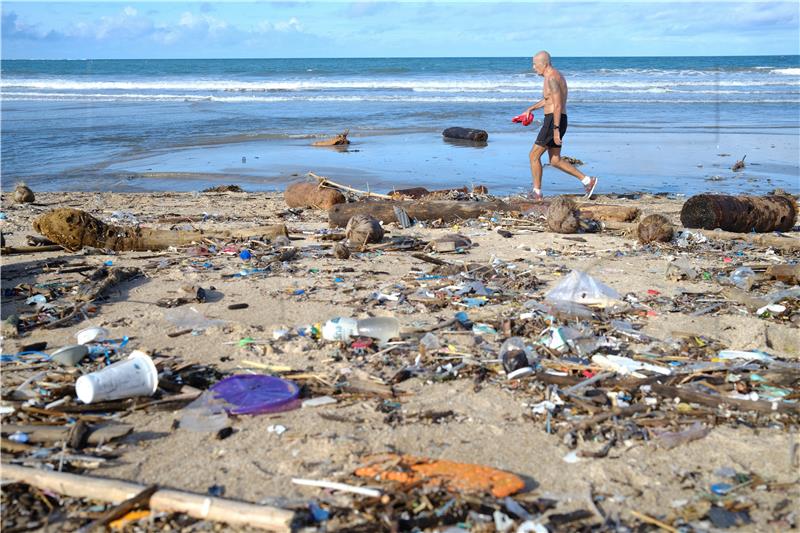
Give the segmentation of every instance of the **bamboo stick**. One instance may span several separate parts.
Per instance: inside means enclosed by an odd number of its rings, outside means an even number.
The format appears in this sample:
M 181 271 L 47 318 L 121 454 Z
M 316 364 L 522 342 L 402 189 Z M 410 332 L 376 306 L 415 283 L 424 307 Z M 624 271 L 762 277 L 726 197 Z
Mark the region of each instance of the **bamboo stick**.
M 294 516 L 293 511 L 268 506 L 174 490 L 162 489 L 155 492 L 150 499 L 149 506 L 151 510 L 159 512 L 182 513 L 195 518 L 212 521 L 224 522 L 231 525 L 246 526 L 275 531 L 290 531 Z M 134 497 L 147 488 L 143 485 L 125 481 L 41 470 L 20 466 L 4 464 L 0 473 L 1 479 L 24 483 L 67 496 L 115 503 L 119 503 Z
M 391 200 L 393 196 L 361 190 L 334 182 L 326 177 L 320 176 L 310 171 L 307 175 L 319 181 L 321 186 L 328 186 L 361 195 L 369 197 L 374 197 L 384 199 Z

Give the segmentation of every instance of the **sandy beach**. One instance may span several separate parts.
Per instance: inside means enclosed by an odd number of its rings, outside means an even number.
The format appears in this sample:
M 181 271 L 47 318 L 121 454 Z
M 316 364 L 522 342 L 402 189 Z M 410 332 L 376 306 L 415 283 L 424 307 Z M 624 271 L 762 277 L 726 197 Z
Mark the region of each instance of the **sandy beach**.
M 797 527 L 797 412 L 766 414 L 655 397 L 650 406 L 658 416 L 625 433 L 626 418 L 617 419 L 613 446 L 601 457 L 575 456 L 574 451 L 597 452 L 608 442 L 608 435 L 570 441 L 568 426 L 591 416 L 586 411 L 556 412 L 551 420 L 538 406 L 551 386 L 533 376 L 509 381 L 496 358 L 509 331 L 529 327 L 531 343 L 538 338 L 528 301 L 538 302 L 574 268 L 615 289 L 635 310 L 616 317 L 634 324 L 640 340 L 624 339 L 621 352 L 679 371 L 684 363 L 712 360 L 723 349 L 764 352 L 781 363 L 790 378 L 777 384 L 797 399 L 797 366 L 800 348 L 798 299 L 784 301 L 785 312 L 762 316 L 724 294 L 723 280 L 735 267 L 797 264 L 800 253 L 731 241 L 643 246 L 621 231 L 562 235 L 547 231 L 541 219 L 499 215 L 453 224 L 385 225 L 387 239 L 401 235 L 428 241 L 457 231 L 475 244 L 459 254 L 432 254 L 447 263 L 485 265 L 496 272 L 483 280 L 497 292 L 481 303 L 469 302 L 446 288 L 469 279 L 413 257 L 411 250 L 387 251 L 377 247 L 342 260 L 332 256 L 332 242 L 320 239 L 329 230 L 325 211 L 287 209 L 281 193 L 110 193 L 37 193 L 35 204 L 14 204 L 9 193 L 2 194 L 3 230 L 7 246 L 25 246 L 33 218 L 53 208 L 76 207 L 110 223 L 173 229 L 201 229 L 211 236 L 215 231 L 285 223 L 297 255 L 290 261 L 267 263 L 268 243 L 216 242 L 218 252 L 194 257 L 187 246 L 159 252 L 84 253 L 63 251 L 3 256 L 2 318 L 31 315 L 31 287 L 72 286 L 100 266 L 140 268 L 143 275 L 115 287 L 84 316 L 53 330 L 38 326 L 3 339 L 3 354 L 15 354 L 34 342 L 47 342 L 46 352 L 74 342 L 74 333 L 91 325 L 107 328 L 111 339 L 129 338 L 124 353 L 137 349 L 150 353 L 161 370 L 196 364 L 224 375 L 264 372 L 299 380 L 303 399 L 330 394 L 337 402 L 267 415 L 233 417 L 233 433 L 223 440 L 175 426 L 184 403 L 106 413 L 135 429 L 112 447 L 114 457 L 93 468 L 69 470 L 206 494 L 211 486 L 224 486 L 224 497 L 306 511 L 312 500 L 333 513 L 328 529 L 376 530 L 390 526 L 367 513 L 347 512 L 360 497 L 292 484 L 293 477 L 390 487 L 352 475 L 368 455 L 389 452 L 486 465 L 521 475 L 527 485 L 518 502 L 552 499 L 556 503 L 535 518 L 544 523 L 552 515 L 588 509 L 589 517 L 555 531 L 615 523 L 655 528 L 640 519 L 643 514 L 673 526 L 701 530 L 720 527 L 707 509 L 738 513 L 742 530 L 777 531 Z M 335 317 L 394 316 L 406 331 L 430 328 L 465 311 L 473 324 L 488 324 L 483 332 L 456 324 L 434 331 L 442 348 L 420 351 L 419 333 L 402 335 L 404 343 L 359 349 L 296 332 Z M 26 411 L 9 393 L 37 372 L 41 381 L 61 383 L 67 395 L 76 378 L 102 361 L 67 369 L 52 363 L 30 370 L 31 361 L 13 360 L 3 363 L 3 425 L 53 421 Z M 599 203 L 638 207 L 644 215 L 660 212 L 677 225 L 682 201 L 662 195 L 600 196 Z M 696 421 L 709 429 L 707 436 L 669 449 L 659 445 L 658 430 L 683 431 Z M 187 328 L 168 320 L 170 313 L 191 309 L 224 323 L 174 336 Z M 580 380 L 601 370 L 584 358 L 560 363 L 551 354 L 549 368 Z M 159 299 L 179 297 L 187 284 L 205 288 L 208 299 L 169 309 L 157 306 Z M 734 391 L 733 368 L 703 382 L 724 396 Z M 688 262 L 702 276 L 675 280 L 665 273 L 674 262 Z M 788 287 L 780 281 L 758 281 L 749 294 L 759 297 Z M 332 385 L 347 381 L 371 384 L 379 391 L 355 393 Z M 602 317 L 589 322 L 613 338 L 623 338 Z M 31 405 L 42 407 L 56 399 L 45 386 Z M 30 455 L 5 452 L 2 460 L 33 465 Z M 779 368 L 751 366 L 771 383 Z M 703 369 L 674 383 L 703 380 Z M 730 493 L 711 488 L 720 482 L 738 487 Z M 418 369 L 401 381 L 397 374 L 408 367 Z M 238 255 L 245 247 L 255 256 L 247 262 Z M 55 305 L 70 298 L 69 292 L 51 300 Z M 510 239 L 499 235 L 498 227 L 511 231 Z M 608 410 L 617 399 L 597 403 Z M 246 309 L 229 309 L 230 304 L 247 304 Z M 748 391 L 770 397 L 754 385 Z M 518 525 L 524 520 L 505 510 Z M 155 399 L 173 394 L 161 389 Z

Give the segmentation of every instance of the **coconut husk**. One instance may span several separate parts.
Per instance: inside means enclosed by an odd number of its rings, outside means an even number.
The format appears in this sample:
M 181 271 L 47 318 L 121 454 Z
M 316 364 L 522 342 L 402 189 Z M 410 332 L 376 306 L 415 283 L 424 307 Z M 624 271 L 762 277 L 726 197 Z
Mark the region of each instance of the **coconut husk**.
M 24 183 L 19 183 L 16 187 L 14 193 L 14 201 L 17 203 L 33 203 L 35 200 L 35 196 L 33 191 Z
M 343 132 L 332 138 L 319 141 L 313 143 L 313 146 L 334 146 L 347 145 L 351 143 L 347 138 L 349 133 L 349 129 L 343 130 Z
M 345 244 L 341 242 L 337 242 L 333 248 L 333 252 L 334 256 L 338 259 L 348 259 L 351 255 L 349 247 Z
M 547 224 L 551 231 L 558 233 L 567 234 L 577 233 L 580 229 L 581 225 L 580 218 L 580 213 L 574 201 L 566 196 L 559 196 L 552 200 L 548 208 L 546 218 Z
M 384 231 L 379 221 L 375 218 L 369 215 L 355 215 L 348 221 L 345 232 L 349 243 L 358 248 L 362 248 L 369 243 L 379 243 L 382 239 L 384 235 Z
M 653 214 L 644 218 L 639 224 L 637 230 L 638 239 L 640 243 L 645 244 L 653 242 L 669 242 L 673 239 L 674 228 L 670 221 L 665 216 L 658 214 Z
M 345 203 L 346 199 L 342 192 L 333 188 L 321 187 L 317 184 L 306 182 L 289 185 L 285 191 L 284 196 L 287 206 L 292 207 L 311 208 L 327 210 L 336 204 Z

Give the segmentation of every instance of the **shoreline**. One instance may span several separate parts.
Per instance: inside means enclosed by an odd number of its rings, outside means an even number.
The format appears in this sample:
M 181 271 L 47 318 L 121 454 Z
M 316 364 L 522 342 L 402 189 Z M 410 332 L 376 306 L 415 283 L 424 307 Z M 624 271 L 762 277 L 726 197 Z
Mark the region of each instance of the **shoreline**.
M 243 140 L 227 143 L 181 146 L 118 155 L 108 160 L 54 174 L 32 175 L 20 178 L 39 191 L 109 190 L 114 192 L 137 191 L 197 190 L 231 181 L 240 181 L 244 189 L 255 192 L 277 190 L 312 171 L 355 187 L 385 190 L 423 185 L 438 188 L 476 184 L 486 185 L 492 194 L 515 194 L 530 188 L 530 174 L 527 155 L 534 138 L 535 128 L 524 132 L 492 134 L 487 145 L 478 147 L 449 143 L 436 133 L 399 133 L 371 136 L 354 136 L 346 149 L 311 147 L 310 138 Z M 764 136 L 735 133 L 605 133 L 600 135 L 589 129 L 576 127 L 568 132 L 562 154 L 577 157 L 587 162 L 578 168 L 585 174 L 601 176 L 599 192 L 659 192 L 692 194 L 704 192 L 763 194 L 779 187 L 793 194 L 800 193 L 800 165 L 789 155 L 800 150 L 800 137 L 778 134 Z M 545 155 L 544 190 L 548 195 L 577 191 L 577 180 L 547 167 Z M 746 170 L 732 173 L 729 166 L 746 154 Z M 12 190 L 17 177 L 6 173 L 2 190 Z

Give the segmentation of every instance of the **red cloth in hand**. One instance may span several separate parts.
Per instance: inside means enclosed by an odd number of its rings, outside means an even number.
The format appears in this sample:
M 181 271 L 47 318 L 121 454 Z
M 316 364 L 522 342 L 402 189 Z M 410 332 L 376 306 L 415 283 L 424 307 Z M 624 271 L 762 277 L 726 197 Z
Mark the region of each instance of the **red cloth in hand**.
M 523 113 L 513 118 L 512 121 L 514 123 L 520 123 L 524 126 L 530 125 L 534 117 L 533 113 Z

